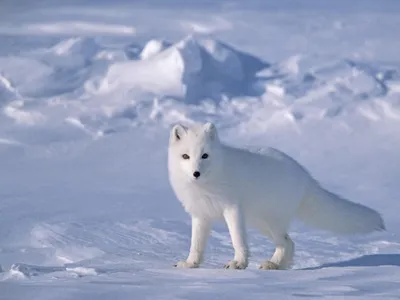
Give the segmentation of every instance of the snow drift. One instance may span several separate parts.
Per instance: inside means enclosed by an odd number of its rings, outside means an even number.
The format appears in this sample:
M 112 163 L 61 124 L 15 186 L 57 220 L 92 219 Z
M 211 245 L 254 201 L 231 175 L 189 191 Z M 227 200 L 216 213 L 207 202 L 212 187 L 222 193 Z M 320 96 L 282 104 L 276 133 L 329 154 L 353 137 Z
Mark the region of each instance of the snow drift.
M 135 88 L 144 92 L 152 93 L 158 96 L 182 99 L 189 103 L 197 103 L 203 99 L 210 98 L 214 100 L 220 100 L 223 95 L 230 97 L 255 93 L 253 85 L 257 72 L 268 66 L 265 62 L 251 55 L 244 53 L 216 40 L 196 38 L 190 36 L 172 45 L 162 42 L 152 40 L 147 43 L 140 54 L 141 60 L 119 62 L 111 65 L 101 84 L 100 92 L 108 92 L 118 89 Z
M 51 45 L 16 54 L 0 56 L 0 102 L 3 107 L 3 114 L 17 122 L 33 126 L 55 121 L 59 124 L 51 128 L 72 127 L 84 134 L 95 137 L 126 130 L 133 126 L 156 122 L 167 125 L 181 121 L 194 121 L 207 118 L 221 126 L 237 124 L 262 130 L 312 120 L 346 118 L 345 122 L 353 122 L 348 116 L 356 116 L 371 121 L 390 119 L 400 121 L 400 68 L 395 65 L 386 65 L 342 58 L 312 55 L 294 55 L 272 64 L 218 40 L 190 35 L 174 43 L 164 40 L 151 39 L 143 43 L 134 40 L 119 44 L 111 44 L 92 37 L 82 37 L 62 38 Z

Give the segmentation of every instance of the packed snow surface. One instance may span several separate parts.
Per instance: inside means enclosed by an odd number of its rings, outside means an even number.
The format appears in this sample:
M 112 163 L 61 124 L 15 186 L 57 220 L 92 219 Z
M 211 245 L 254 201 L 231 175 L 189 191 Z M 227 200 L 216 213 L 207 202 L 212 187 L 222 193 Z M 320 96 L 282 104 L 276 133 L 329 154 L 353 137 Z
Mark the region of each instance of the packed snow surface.
M 23 6 L 8 0 L 3 5 L 0 24 L 0 299 L 215 299 L 295 299 L 299 298 L 348 299 L 398 299 L 400 292 L 400 187 L 400 35 L 400 3 L 396 1 L 241 1 L 151 1 L 50 1 Z M 221 268 L 234 254 L 225 224 L 215 224 L 207 247 L 205 263 L 197 270 L 174 269 L 173 264 L 187 256 L 190 242 L 190 219 L 176 199 L 169 185 L 167 171 L 167 146 L 170 126 L 179 122 L 188 123 L 214 121 L 224 142 L 241 147 L 278 148 L 298 160 L 328 189 L 379 211 L 385 220 L 387 231 L 363 236 L 335 236 L 294 222 L 291 234 L 297 248 L 292 271 L 260 271 L 257 266 L 270 257 L 274 249 L 272 243 L 253 229 L 249 230 L 251 255 L 249 268 L 243 271 L 225 270 Z

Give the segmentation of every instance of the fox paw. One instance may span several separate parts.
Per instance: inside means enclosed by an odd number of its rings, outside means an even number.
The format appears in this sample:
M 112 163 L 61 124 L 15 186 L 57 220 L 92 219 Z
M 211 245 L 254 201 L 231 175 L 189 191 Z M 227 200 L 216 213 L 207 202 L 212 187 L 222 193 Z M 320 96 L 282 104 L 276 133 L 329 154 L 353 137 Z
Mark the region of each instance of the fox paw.
M 279 265 L 275 263 L 270 261 L 267 261 L 265 262 L 261 265 L 260 265 L 259 269 L 264 270 L 279 270 Z
M 174 266 L 174 267 L 181 268 L 197 268 L 199 267 L 199 263 L 193 262 L 182 261 L 178 261 Z
M 224 264 L 224 269 L 246 269 L 248 265 L 249 264 L 245 261 L 239 262 L 241 261 L 232 260 L 225 265 Z

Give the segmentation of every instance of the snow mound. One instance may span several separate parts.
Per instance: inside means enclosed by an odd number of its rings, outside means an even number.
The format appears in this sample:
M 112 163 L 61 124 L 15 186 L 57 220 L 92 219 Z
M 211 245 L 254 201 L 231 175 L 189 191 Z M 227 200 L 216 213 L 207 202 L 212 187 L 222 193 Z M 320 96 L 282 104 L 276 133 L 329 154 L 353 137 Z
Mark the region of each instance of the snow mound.
M 11 267 L 6 276 L 6 280 L 8 276 L 8 278 L 22 279 L 34 277 L 42 275 L 50 274 L 54 276 L 58 274 L 59 276 L 63 274 L 66 275 L 65 272 L 74 276 L 75 277 L 93 276 L 98 274 L 97 270 L 93 268 L 87 267 L 77 267 L 55 266 L 45 266 L 33 265 L 21 263 L 14 263 Z
M 76 274 L 79 276 L 96 275 L 98 274 L 96 270 L 93 268 L 82 267 L 78 267 L 68 268 L 67 266 L 66 271 L 75 273 Z
M 383 119 L 390 115 L 397 119 L 397 104 L 391 102 L 387 96 L 393 93 L 397 93 L 394 87 L 396 86 L 395 70 L 386 70 L 381 66 L 368 63 L 355 61 L 348 59 L 330 59 L 326 57 L 304 57 L 296 55 L 274 66 L 269 70 L 261 74 L 265 79 L 265 98 L 274 97 L 279 100 L 295 121 L 308 118 L 333 118 L 355 113 L 372 120 Z M 388 105 L 388 109 L 382 109 L 382 101 Z M 387 113 L 393 109 L 394 113 Z
M 12 93 L 11 90 L 11 84 L 21 95 L 30 97 L 39 94 L 41 90 L 49 88 L 48 82 L 53 70 L 51 67 L 33 58 L 13 56 L 0 57 L 0 73 L 4 79 L 2 84 L 7 91 Z M 6 92 L 9 96 L 11 94 Z
M 171 44 L 165 41 L 161 40 L 150 40 L 145 46 L 141 52 L 140 54 L 140 58 L 143 59 L 148 59 L 159 53 L 167 48 L 171 46 Z
M 0 104 L 8 102 L 17 98 L 17 92 L 14 88 L 9 80 L 5 77 L 3 77 L 0 73 Z
M 115 90 L 126 90 L 133 89 L 163 97 L 179 98 L 189 103 L 197 103 L 201 100 L 208 98 L 218 101 L 224 96 L 230 97 L 254 93 L 253 86 L 257 72 L 268 66 L 268 64 L 257 58 L 237 50 L 221 42 L 210 39 L 196 38 L 190 36 L 166 48 L 166 44 L 158 41 L 150 41 L 139 55 L 143 60 L 137 61 L 119 62 L 111 65 L 100 87 L 99 92 L 109 92 Z
M 34 57 L 9 56 L 5 57 L 0 57 L 0 73 L 5 79 L 1 87 L 5 83 L 6 97 L 10 97 L 16 91 L 18 91 L 19 98 L 24 97 L 32 98 L 55 97 L 59 95 L 71 92 L 81 87 L 90 75 L 90 68 L 84 66 L 85 62 L 79 57 L 68 56 L 61 59 L 48 56 Z M 6 82 L 12 83 L 12 89 L 10 89 L 10 85 Z
M 295 56 L 278 65 L 279 71 L 276 72 L 281 75 L 271 84 L 279 85 L 284 92 L 285 95 L 289 95 L 297 99 L 308 98 L 315 98 L 315 95 L 320 96 L 333 96 L 333 94 L 343 97 L 351 96 L 353 100 L 357 100 L 381 96 L 387 92 L 387 88 L 383 82 L 377 78 L 377 72 L 361 64 L 347 59 L 335 60 L 330 61 L 325 58 L 324 62 L 318 62 L 318 59 L 303 58 Z
M 233 126 L 233 124 L 260 129 L 289 126 L 310 120 L 341 118 L 348 125 L 356 116 L 373 122 L 386 119 L 400 120 L 400 67 L 392 64 L 384 66 L 376 62 L 357 61 L 346 58 L 295 54 L 284 60 L 271 65 L 262 60 L 215 39 L 195 36 L 189 36 L 173 44 L 161 39 L 151 39 L 141 45 L 138 41 L 116 42 L 86 37 L 64 39 L 52 46 L 12 56 L 0 56 L 0 102 L 2 106 L 2 114 L 16 123 L 30 127 L 41 126 L 54 122 L 59 125 L 50 128 L 65 128 L 65 136 L 76 138 L 91 137 L 95 139 L 150 123 L 160 123 L 167 126 L 172 123 L 210 120 L 221 126 Z
M 97 44 L 93 38 L 71 38 L 63 41 L 50 48 L 40 49 L 26 53 L 20 56 L 0 56 L 0 102 L 9 101 L 16 98 L 27 97 L 31 98 L 52 97 L 62 94 L 71 92 L 82 87 L 91 74 L 91 70 L 96 60 L 100 60 L 103 58 L 97 56 L 100 52 L 102 48 Z
M 99 51 L 99 45 L 95 42 L 93 38 L 88 38 L 79 37 L 75 38 L 68 39 L 57 44 L 50 49 L 53 53 L 61 56 L 74 55 L 79 55 L 87 57 L 92 57 L 95 53 Z
M 87 37 L 76 37 L 74 38 L 70 38 L 62 41 L 50 48 L 45 50 L 43 55 L 39 52 L 38 58 L 43 61 L 51 65 L 64 68 L 78 68 L 89 64 L 102 49 L 98 43 L 93 38 Z
M 34 112 L 26 111 L 24 108 L 25 103 L 22 101 L 13 101 L 8 105 L 4 108 L 3 113 L 8 117 L 13 120 L 18 124 L 33 125 L 39 123 L 44 120 L 45 120 L 45 117 L 39 112 Z

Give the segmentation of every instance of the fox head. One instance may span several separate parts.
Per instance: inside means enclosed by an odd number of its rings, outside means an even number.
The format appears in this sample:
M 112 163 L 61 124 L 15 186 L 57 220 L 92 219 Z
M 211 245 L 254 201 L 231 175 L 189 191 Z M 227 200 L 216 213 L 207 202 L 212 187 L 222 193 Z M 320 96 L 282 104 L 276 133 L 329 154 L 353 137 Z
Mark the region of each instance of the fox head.
M 181 172 L 187 180 L 202 182 L 211 174 L 216 167 L 216 163 L 219 159 L 218 156 L 220 143 L 215 125 L 209 122 L 205 124 L 193 126 L 189 128 L 179 124 L 175 125 L 172 129 L 170 135 L 169 158 L 170 168 Z

